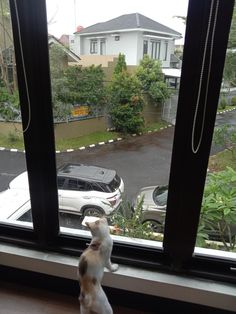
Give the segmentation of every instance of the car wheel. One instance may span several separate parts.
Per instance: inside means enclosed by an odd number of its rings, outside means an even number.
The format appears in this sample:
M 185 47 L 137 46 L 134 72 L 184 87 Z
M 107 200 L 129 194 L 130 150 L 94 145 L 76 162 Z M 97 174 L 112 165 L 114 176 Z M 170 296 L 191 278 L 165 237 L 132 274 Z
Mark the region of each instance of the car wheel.
M 145 226 L 149 227 L 152 231 L 152 232 L 159 233 L 163 233 L 163 225 L 159 222 L 155 220 L 147 220 L 142 223 L 145 224 Z
M 93 207 L 88 207 L 90 208 L 86 208 L 83 213 L 85 217 L 86 216 L 89 216 L 100 217 L 104 216 L 104 211 L 101 209 Z

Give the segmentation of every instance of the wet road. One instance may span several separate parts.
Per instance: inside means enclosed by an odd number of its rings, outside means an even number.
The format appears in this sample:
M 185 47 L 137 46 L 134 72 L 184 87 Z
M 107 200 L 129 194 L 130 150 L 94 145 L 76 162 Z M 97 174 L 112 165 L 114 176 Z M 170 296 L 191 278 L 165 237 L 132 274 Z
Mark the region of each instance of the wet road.
M 141 187 L 150 185 L 165 184 L 168 182 L 172 145 L 173 140 L 174 128 L 172 127 L 159 132 L 135 137 L 130 137 L 129 139 L 114 143 L 105 145 L 101 147 L 92 148 L 85 151 L 76 151 L 68 153 L 57 154 L 57 164 L 59 165 L 65 162 L 77 162 L 96 165 L 108 168 L 115 169 L 119 175 L 123 178 L 125 185 L 125 190 L 128 200 L 131 200 L 136 194 Z
M 141 187 L 150 185 L 165 184 L 168 182 L 170 166 L 172 146 L 174 131 L 174 127 L 170 127 L 160 132 L 130 138 L 122 141 L 109 144 L 102 146 L 87 149 L 83 151 L 78 150 L 73 152 L 61 153 L 56 155 L 58 166 L 65 162 L 77 162 L 102 166 L 103 167 L 115 169 L 124 180 L 127 199 L 131 201 Z M 26 169 L 25 162 L 25 154 L 6 151 L 0 151 L 0 191 L 6 189 L 10 181 L 18 174 Z M 236 110 L 222 115 L 217 115 L 216 126 L 227 123 L 236 126 Z

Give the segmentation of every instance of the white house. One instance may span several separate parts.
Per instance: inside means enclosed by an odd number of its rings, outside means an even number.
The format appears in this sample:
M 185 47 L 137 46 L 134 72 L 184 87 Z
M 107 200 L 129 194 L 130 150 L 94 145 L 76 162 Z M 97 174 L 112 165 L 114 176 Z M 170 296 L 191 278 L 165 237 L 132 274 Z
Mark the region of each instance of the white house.
M 125 53 L 127 65 L 138 65 L 144 54 L 148 54 L 151 58 L 161 60 L 162 64 L 162 67 L 170 67 L 171 56 L 174 52 L 175 40 L 181 38 L 181 34 L 172 29 L 157 22 L 139 13 L 134 13 L 130 14 L 126 14 L 102 23 L 98 23 L 83 29 L 75 33 L 73 51 L 82 58 L 83 55 L 112 55 L 116 56 L 120 53 Z

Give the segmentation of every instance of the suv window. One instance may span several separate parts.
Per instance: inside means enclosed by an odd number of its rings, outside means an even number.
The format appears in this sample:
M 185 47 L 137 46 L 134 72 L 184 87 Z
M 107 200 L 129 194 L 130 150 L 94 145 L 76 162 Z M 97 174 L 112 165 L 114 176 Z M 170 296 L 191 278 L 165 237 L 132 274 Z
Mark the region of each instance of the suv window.
M 19 221 L 32 222 L 32 213 L 30 209 L 27 211 L 21 216 L 17 219 Z
M 94 182 L 95 183 L 90 183 L 90 189 L 94 191 L 105 192 L 110 192 L 110 190 L 107 186 L 107 185 L 102 183 Z
M 68 179 L 67 189 L 68 188 L 70 190 L 85 191 L 87 190 L 86 185 L 87 184 L 83 181 L 76 179 Z
M 62 177 L 58 177 L 57 180 L 58 189 L 59 188 L 61 188 L 62 189 L 66 179 Z
M 109 183 L 108 188 L 109 186 L 109 191 L 112 192 L 114 192 L 119 188 L 121 180 L 119 176 L 118 177 L 117 173 L 113 180 Z

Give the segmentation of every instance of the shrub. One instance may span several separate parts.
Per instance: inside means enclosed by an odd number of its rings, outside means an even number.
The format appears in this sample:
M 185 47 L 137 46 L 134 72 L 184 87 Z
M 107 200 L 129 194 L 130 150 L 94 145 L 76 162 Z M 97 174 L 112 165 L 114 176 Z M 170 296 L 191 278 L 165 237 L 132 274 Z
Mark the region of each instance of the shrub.
M 227 99 L 224 97 L 220 98 L 220 100 L 218 106 L 219 109 L 225 109 L 227 105 Z
M 231 99 L 231 104 L 232 106 L 236 106 L 236 96 L 233 96 Z

